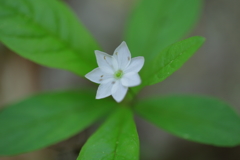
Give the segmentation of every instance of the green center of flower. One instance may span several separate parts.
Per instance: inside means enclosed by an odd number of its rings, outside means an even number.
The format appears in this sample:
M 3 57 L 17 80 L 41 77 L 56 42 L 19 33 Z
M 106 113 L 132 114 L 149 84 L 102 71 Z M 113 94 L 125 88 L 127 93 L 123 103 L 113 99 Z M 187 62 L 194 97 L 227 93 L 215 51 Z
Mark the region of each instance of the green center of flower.
M 123 71 L 122 70 L 118 70 L 117 73 L 116 71 L 114 75 L 116 79 L 118 79 L 122 78 L 123 74 Z

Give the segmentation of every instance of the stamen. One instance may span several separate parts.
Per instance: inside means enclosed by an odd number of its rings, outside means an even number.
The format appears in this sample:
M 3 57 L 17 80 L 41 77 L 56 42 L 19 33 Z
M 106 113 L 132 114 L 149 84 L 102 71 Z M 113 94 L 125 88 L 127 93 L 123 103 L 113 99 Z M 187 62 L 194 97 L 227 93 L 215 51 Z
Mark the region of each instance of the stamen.
M 117 73 L 116 71 L 114 75 L 116 79 L 118 79 L 122 78 L 123 74 L 123 71 L 122 70 L 118 70 Z

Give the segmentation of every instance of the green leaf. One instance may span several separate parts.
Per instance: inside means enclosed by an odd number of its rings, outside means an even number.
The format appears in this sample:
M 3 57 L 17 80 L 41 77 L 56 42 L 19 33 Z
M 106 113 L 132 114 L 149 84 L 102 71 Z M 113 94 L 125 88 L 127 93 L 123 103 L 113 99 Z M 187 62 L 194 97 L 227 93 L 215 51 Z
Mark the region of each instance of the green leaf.
M 96 65 L 94 54 L 94 50 L 99 48 L 96 43 L 84 26 L 80 24 L 74 14 L 61 2 L 57 0 L 0 0 L 0 40 L 11 49 L 22 56 L 28 59 L 45 66 L 68 70 L 82 76 L 94 68 Z
M 145 64 L 147 65 L 143 68 L 142 75 L 143 82 L 142 86 L 147 85 L 151 85 L 162 81 L 173 73 L 181 67 L 197 50 L 201 47 L 205 40 L 205 38 L 197 36 L 195 36 L 182 41 L 176 43 L 170 46 L 165 49 L 157 56 L 156 56 L 154 60 L 152 60 L 151 64 Z
M 118 108 L 116 112 L 108 118 L 106 122 L 91 136 L 83 147 L 77 160 L 98 160 L 102 159 L 107 160 L 138 160 L 139 156 L 139 141 L 137 132 L 132 113 L 128 108 Z
M 23 101 L 9 106 L 4 109 L 0 112 L 0 155 L 13 155 L 40 149 L 66 139 L 75 134 L 81 131 L 90 125 L 99 118 L 111 110 L 115 104 L 114 102 L 103 100 L 99 101 L 95 100 L 94 94 L 89 92 L 77 91 L 69 91 L 65 92 L 47 93 L 34 96 Z
M 239 115 L 235 112 L 225 103 L 217 99 L 207 97 L 195 96 L 186 96 L 180 95 L 178 96 L 169 96 L 161 98 L 154 98 L 142 101 L 137 104 L 135 108 L 138 114 L 149 121 L 153 123 L 157 126 L 175 135 L 185 139 L 207 144 L 219 146 L 235 146 L 240 144 L 240 119 Z
M 184 36 L 193 26 L 197 22 L 200 12 L 202 1 L 200 0 L 185 0 L 184 2 L 180 0 L 141 0 L 139 4 L 136 7 L 129 21 L 126 32 L 125 37 L 130 49 L 133 56 L 144 56 L 146 60 L 146 63 L 150 63 L 153 58 L 166 47 L 172 44 Z

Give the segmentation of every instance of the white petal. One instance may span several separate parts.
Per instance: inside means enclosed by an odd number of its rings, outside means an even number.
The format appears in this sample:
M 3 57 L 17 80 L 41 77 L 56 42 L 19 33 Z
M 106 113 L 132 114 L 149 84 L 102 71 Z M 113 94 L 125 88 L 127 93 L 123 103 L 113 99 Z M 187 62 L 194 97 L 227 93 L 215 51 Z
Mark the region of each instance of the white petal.
M 96 99 L 99 99 L 107 97 L 111 95 L 111 92 L 113 85 L 112 81 L 115 79 L 109 80 L 111 79 L 108 79 L 109 81 L 105 83 L 101 83 L 98 88 L 97 92 Z
M 115 72 L 119 70 L 118 62 L 117 61 L 115 57 L 113 55 L 112 57 L 112 65 Z
M 116 93 L 119 87 L 120 84 L 121 86 L 121 82 L 118 80 L 116 80 L 111 83 L 114 83 L 111 91 L 112 95 L 113 93 L 114 95 L 115 91 Z
M 103 72 L 100 68 L 97 68 L 93 70 L 92 71 L 85 75 L 85 77 L 91 81 L 99 84 L 100 83 L 104 82 L 106 79 L 113 78 L 113 75 Z
M 96 50 L 95 53 L 97 60 L 98 65 L 101 70 L 107 73 L 111 74 L 115 73 L 114 72 L 112 64 L 112 56 L 109 55 L 103 52 L 99 51 Z
M 131 55 L 127 45 L 125 42 L 122 42 L 116 49 L 113 54 L 113 57 L 117 59 L 115 60 L 117 60 L 119 69 L 124 70 L 129 64 L 131 60 Z
M 127 92 L 128 89 L 129 88 L 122 85 L 120 84 L 122 83 L 119 83 L 118 88 L 116 92 L 112 94 L 113 97 L 118 103 L 122 101 L 124 98 Z
M 136 73 L 140 71 L 143 66 L 144 62 L 144 57 L 141 56 L 139 57 L 132 58 L 131 62 L 130 63 L 126 69 L 124 71 L 125 73 L 132 72 L 136 72 Z
M 130 72 L 125 74 L 124 75 L 121 80 L 122 85 L 128 87 L 133 87 L 139 85 L 141 82 L 140 75 L 139 77 L 138 73 Z

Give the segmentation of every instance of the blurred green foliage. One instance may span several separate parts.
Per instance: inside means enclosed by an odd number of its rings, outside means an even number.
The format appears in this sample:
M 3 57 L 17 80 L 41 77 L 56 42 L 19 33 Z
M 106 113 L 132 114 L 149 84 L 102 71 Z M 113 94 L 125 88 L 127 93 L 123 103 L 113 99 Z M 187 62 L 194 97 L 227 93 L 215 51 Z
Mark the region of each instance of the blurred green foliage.
M 81 24 L 79 22 L 73 13 L 63 4 L 59 1 L 53 0 L 0 0 L 0 40 L 8 47 L 25 58 L 45 66 L 68 70 L 77 74 L 83 76 L 93 68 L 97 66 L 95 63 L 95 56 L 91 53 L 96 49 L 100 49 L 85 27 Z
M 89 139 L 81 151 L 78 159 L 85 160 L 102 158 L 107 160 L 120 159 L 136 160 L 139 156 L 139 142 L 135 124 L 133 120 L 133 111 L 156 125 L 177 136 L 194 141 L 219 146 L 232 146 L 240 144 L 240 118 L 228 105 L 216 99 L 191 96 L 173 96 L 143 100 L 134 99 L 125 101 L 124 104 L 117 104 L 110 99 L 100 100 L 95 100 L 93 93 L 85 90 L 60 92 L 46 93 L 34 96 L 20 102 L 5 107 L 0 113 L 0 155 L 13 155 L 40 149 L 58 142 L 70 137 L 86 128 L 103 115 L 115 110 L 97 131 Z M 93 51 L 99 48 L 95 41 L 89 33 L 66 6 L 59 1 L 55 0 L 0 0 L 0 40 L 8 47 L 20 55 L 37 63 L 50 67 L 68 70 L 82 76 L 97 67 Z M 202 0 L 141 0 L 133 11 L 126 28 L 125 37 L 133 56 L 145 56 L 146 62 L 141 74 L 143 82 L 142 86 L 154 84 L 162 81 L 182 66 L 200 47 L 204 42 L 204 38 L 197 36 L 178 42 L 195 24 L 200 14 Z

